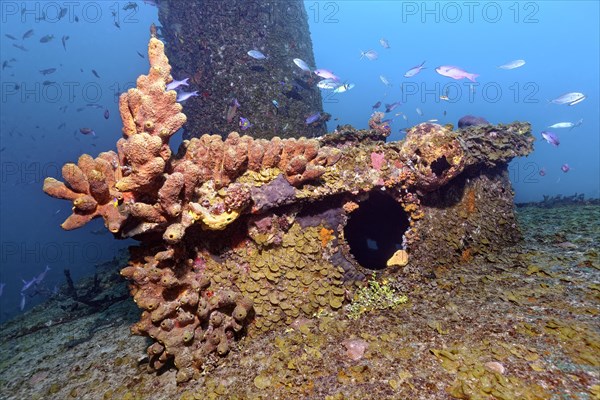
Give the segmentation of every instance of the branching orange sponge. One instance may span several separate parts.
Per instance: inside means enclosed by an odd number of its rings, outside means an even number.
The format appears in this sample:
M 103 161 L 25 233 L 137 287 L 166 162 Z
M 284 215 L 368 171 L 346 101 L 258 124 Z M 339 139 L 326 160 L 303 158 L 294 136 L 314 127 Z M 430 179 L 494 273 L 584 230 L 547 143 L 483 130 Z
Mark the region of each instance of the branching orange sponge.
M 119 201 L 122 201 L 122 194 L 115 189 L 115 183 L 121 176 L 117 156 L 113 151 L 102 153 L 95 159 L 85 153 L 80 157 L 77 164 L 69 163 L 65 164 L 62 169 L 62 174 L 66 184 L 53 178 L 46 178 L 43 187 L 44 192 L 54 197 L 73 201 L 72 213 L 61 226 L 66 230 L 76 229 L 84 225 L 91 220 L 97 217 L 103 217 L 107 228 L 114 233 L 119 231 L 126 217 L 118 209 Z

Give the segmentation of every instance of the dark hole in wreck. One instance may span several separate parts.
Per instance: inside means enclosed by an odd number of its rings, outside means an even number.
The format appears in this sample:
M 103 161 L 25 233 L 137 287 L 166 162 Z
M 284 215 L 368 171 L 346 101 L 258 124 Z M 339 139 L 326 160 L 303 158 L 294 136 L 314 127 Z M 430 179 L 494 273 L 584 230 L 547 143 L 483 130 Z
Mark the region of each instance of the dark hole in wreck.
M 359 264 L 365 268 L 372 270 L 380 270 L 386 268 L 386 262 L 398 250 L 402 249 L 402 237 L 409 227 L 409 221 L 407 213 L 403 210 L 402 206 L 390 196 L 382 192 L 372 192 L 367 199 L 361 202 L 359 208 L 351 214 L 344 229 L 344 235 L 351 253 Z
M 439 177 L 440 176 L 451 167 L 451 165 L 447 160 L 445 156 L 441 156 L 443 157 L 438 158 L 431 163 L 431 169 L 434 174 Z

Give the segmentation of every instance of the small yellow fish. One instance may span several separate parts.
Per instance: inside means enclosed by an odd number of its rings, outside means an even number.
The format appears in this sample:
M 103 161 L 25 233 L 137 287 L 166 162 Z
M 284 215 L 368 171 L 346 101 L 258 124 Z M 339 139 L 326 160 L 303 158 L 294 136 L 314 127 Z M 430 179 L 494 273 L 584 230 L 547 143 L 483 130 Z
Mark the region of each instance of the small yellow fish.
M 115 197 L 114 196 L 112 203 L 115 208 L 119 207 L 118 206 L 118 199 Z

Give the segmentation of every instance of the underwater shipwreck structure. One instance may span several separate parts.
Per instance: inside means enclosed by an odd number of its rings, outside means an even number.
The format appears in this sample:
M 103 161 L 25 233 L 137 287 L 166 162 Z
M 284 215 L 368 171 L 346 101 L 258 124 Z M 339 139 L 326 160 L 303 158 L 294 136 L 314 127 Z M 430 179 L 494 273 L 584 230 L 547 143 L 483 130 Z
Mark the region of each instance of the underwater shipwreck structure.
M 248 119 L 252 125 L 252 135 L 256 138 L 270 138 L 277 135 L 283 138 L 304 136 L 313 137 L 325 134 L 328 115 L 323 113 L 320 91 L 312 89 L 318 78 L 309 71 L 303 71 L 291 60 L 299 57 L 311 66 L 315 65 L 306 9 L 302 0 L 268 1 L 218 1 L 210 0 L 196 1 L 162 0 L 158 4 L 158 14 L 162 27 L 160 31 L 167 43 L 167 56 L 171 59 L 172 75 L 177 79 L 189 78 L 187 91 L 198 91 L 199 96 L 188 99 L 182 107 L 187 117 L 184 138 L 198 137 L 207 132 L 225 137 L 228 133 L 239 128 L 240 117 Z M 258 50 L 265 54 L 266 59 L 254 59 L 246 53 L 251 50 Z M 309 125 L 305 123 L 307 117 L 321 112 L 321 117 Z
M 148 347 L 151 369 L 158 370 L 173 362 L 180 383 L 199 375 L 206 357 L 225 356 L 240 336 L 252 337 L 293 322 L 300 317 L 310 318 L 322 311 L 339 312 L 372 273 L 402 281 L 426 279 L 438 268 L 447 268 L 481 254 L 486 255 L 520 240 L 513 213 L 513 197 L 506 164 L 513 158 L 531 153 L 533 140 L 528 123 L 474 126 L 456 130 L 427 122 L 409 129 L 404 141 L 385 143 L 390 130 L 379 112 L 372 115 L 367 131 L 341 125 L 336 131 L 317 139 L 258 139 L 232 132 L 224 139 L 218 134 L 185 140 L 174 155 L 169 148 L 169 138 L 187 121 L 174 91 L 164 90 L 172 78 L 163 43 L 154 37 L 149 42 L 150 73 L 139 77 L 136 86 L 120 96 L 119 107 L 123 124 L 123 137 L 117 141 L 117 151 L 102 152 L 95 158 L 85 154 L 62 168 L 63 182 L 47 177 L 43 189 L 49 196 L 73 201 L 72 213 L 61 226 L 70 231 L 100 216 L 115 237 L 135 237 L 140 244 L 130 248 L 130 260 L 120 273 L 130 281 L 131 294 L 142 311 L 141 320 L 132 327 L 132 333 L 150 337 L 154 343 Z

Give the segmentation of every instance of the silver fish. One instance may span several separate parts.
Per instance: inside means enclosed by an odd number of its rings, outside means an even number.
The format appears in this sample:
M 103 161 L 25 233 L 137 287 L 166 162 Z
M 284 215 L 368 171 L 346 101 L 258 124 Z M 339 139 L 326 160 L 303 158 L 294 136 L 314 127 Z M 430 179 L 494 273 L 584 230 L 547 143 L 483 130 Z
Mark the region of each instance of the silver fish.
M 582 93 L 578 92 L 569 92 L 549 101 L 551 103 L 560 105 L 567 104 L 570 106 L 577 104 L 586 99 L 586 95 Z
M 336 89 L 341 84 L 337 81 L 332 79 L 323 79 L 317 83 L 317 87 L 321 89 Z
M 21 290 L 21 292 L 23 292 L 30 288 L 35 282 L 36 284 L 36 278 L 34 277 L 30 282 L 24 280 L 24 279 L 22 280 L 24 284 Z
M 185 101 L 191 97 L 197 97 L 198 95 L 198 91 L 188 92 L 180 91 L 177 96 L 176 101 L 179 102 Z
M 293 61 L 295 64 L 297 66 L 304 71 L 309 72 L 311 72 L 311 69 L 309 65 L 304 61 L 303 60 L 298 58 L 294 58 Z
M 251 50 L 246 53 L 252 58 L 260 60 L 268 58 L 263 54 L 263 53 L 257 50 Z
M 378 58 L 378 53 L 374 50 L 362 51 L 361 49 L 360 56 L 361 59 L 366 58 L 371 61 L 379 59 Z
M 44 279 L 46 275 L 50 270 L 51 269 L 48 264 L 47 266 L 46 264 L 45 270 L 40 273 L 39 275 L 34 278 L 36 282 L 36 284 L 40 284 Z
M 570 128 L 574 127 L 575 124 L 571 122 L 560 122 L 552 125 L 548 126 L 548 128 Z
M 342 93 L 347 91 L 350 90 L 355 87 L 355 84 L 351 83 L 349 84 L 343 84 L 339 86 L 332 91 L 335 93 Z
M 380 79 L 382 82 L 383 83 L 387 86 L 392 86 L 392 85 L 386 77 L 382 75 L 380 75 Z
M 550 126 L 547 127 L 549 128 L 568 128 L 572 129 L 581 125 L 583 121 L 583 119 L 581 119 L 575 123 L 571 122 L 562 122 L 556 123 Z
M 182 80 L 177 80 L 173 79 L 173 81 L 166 85 L 166 89 L 167 91 L 172 90 L 174 90 L 180 87 L 181 86 L 188 86 L 190 85 L 186 82 L 190 79 L 188 78 L 186 78 Z
M 518 60 L 514 60 L 502 65 L 501 65 L 496 68 L 502 69 L 509 70 L 517 68 L 522 66 L 526 64 L 525 60 L 519 59 Z

